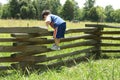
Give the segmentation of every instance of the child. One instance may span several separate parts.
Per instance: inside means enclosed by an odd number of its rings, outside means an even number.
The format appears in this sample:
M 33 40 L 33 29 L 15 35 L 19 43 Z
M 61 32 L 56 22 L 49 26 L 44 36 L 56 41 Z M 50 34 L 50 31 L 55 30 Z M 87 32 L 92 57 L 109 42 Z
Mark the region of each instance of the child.
M 52 13 L 48 10 L 44 10 L 42 13 L 42 17 L 45 21 L 47 28 L 49 24 L 54 30 L 53 36 L 54 38 L 55 44 L 52 44 L 54 45 L 50 48 L 53 50 L 60 50 L 59 43 L 60 43 L 60 39 L 63 38 L 64 38 L 65 31 L 66 27 L 66 23 L 63 19 L 56 15 L 50 14 Z

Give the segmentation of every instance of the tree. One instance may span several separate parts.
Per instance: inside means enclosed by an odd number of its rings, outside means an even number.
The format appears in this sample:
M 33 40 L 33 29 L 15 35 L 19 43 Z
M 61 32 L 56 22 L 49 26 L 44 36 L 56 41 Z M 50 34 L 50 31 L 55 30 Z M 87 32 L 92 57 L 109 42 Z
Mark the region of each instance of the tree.
M 72 19 L 76 20 L 80 20 L 81 18 L 81 12 L 77 2 L 75 0 L 71 0 L 73 4 L 74 10 L 74 18 Z
M 2 15 L 2 3 L 0 3 L 0 19 Z
M 28 18 L 29 8 L 26 6 L 22 6 L 20 10 L 21 18 L 23 19 L 27 19 Z
M 9 0 L 9 3 L 10 7 L 9 5 L 10 9 L 11 17 L 14 18 L 16 18 L 17 14 L 20 13 L 19 0 Z
M 88 14 L 89 20 L 94 21 L 98 21 L 96 22 L 100 21 L 104 21 L 105 17 L 103 8 L 98 6 L 96 7 L 91 8 Z
M 28 14 L 29 19 L 35 19 L 36 15 L 36 11 L 35 7 L 31 4 L 30 3 L 28 7 L 29 7 L 28 11 L 29 9 Z
M 34 0 L 33 3 L 34 6 L 36 10 L 36 15 L 37 19 L 42 19 L 41 14 L 44 9 L 49 9 L 48 0 Z
M 20 8 L 23 6 L 29 6 L 27 5 L 32 3 L 30 1 L 32 0 L 19 0 L 19 4 Z
M 97 0 L 86 0 L 86 2 L 84 4 L 85 8 L 84 6 L 84 19 L 88 19 L 88 15 L 89 11 L 93 6 L 94 8 L 95 1 Z
M 61 6 L 60 1 L 61 0 L 48 0 L 49 2 L 49 11 L 50 9 L 52 13 L 58 15 L 59 14 L 58 11 Z
M 62 15 L 64 19 L 69 20 L 73 20 L 74 16 L 74 8 L 73 3 L 69 0 L 67 0 L 64 5 L 62 11 Z
M 2 6 L 2 13 L 1 18 L 5 19 L 10 18 L 11 18 L 10 7 L 9 9 L 9 4 L 4 4 L 6 5 Z
M 113 20 L 113 16 L 112 18 L 111 14 L 114 10 L 112 6 L 113 5 L 109 5 L 105 7 L 105 11 L 106 19 L 107 22 L 112 22 Z
M 112 16 L 114 21 L 120 23 L 120 9 L 119 9 L 115 10 L 115 11 L 111 13 L 111 17 Z
M 95 0 L 86 0 L 85 5 L 84 3 L 85 7 L 83 7 L 87 10 L 90 10 L 93 6 L 94 8 Z
M 59 10 L 60 6 L 61 8 L 60 0 L 34 0 L 33 3 L 33 4 L 35 8 L 37 13 L 35 14 L 37 14 L 37 18 L 40 19 L 42 19 L 41 14 L 43 10 L 48 9 L 49 10 L 54 14 L 58 15 L 60 11 Z M 58 11 L 59 11 L 59 12 L 58 13 Z
M 79 14 L 78 20 L 84 20 L 84 10 L 82 9 L 80 9 L 78 10 Z
M 32 3 L 32 0 L 18 0 L 18 3 L 19 7 L 18 12 L 15 17 L 16 18 L 22 17 L 20 18 L 24 19 L 34 19 L 36 15 L 36 10 Z

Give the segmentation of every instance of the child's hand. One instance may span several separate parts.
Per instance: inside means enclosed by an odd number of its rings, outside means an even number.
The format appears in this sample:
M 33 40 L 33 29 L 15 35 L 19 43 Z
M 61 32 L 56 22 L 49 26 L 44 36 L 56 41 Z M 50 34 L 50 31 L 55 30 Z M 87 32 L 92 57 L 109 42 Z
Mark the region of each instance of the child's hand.
M 48 30 L 48 27 L 47 26 L 43 27 Z
M 48 27 L 46 26 L 39 26 L 39 28 L 40 28 L 48 30 Z

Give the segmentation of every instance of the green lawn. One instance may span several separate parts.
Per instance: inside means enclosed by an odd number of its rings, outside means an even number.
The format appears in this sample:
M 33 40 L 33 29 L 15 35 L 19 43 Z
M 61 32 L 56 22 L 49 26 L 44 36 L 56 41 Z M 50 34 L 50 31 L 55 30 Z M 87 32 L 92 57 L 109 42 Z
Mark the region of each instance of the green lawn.
M 0 80 L 15 80 L 13 79 L 18 80 L 120 80 L 120 61 L 119 61 L 120 59 L 110 59 L 106 60 L 102 59 L 104 60 L 98 60 L 96 61 L 90 60 L 87 62 L 81 62 L 80 64 L 76 64 L 76 66 L 70 67 L 69 68 L 64 66 L 59 69 L 55 70 L 57 69 L 51 69 L 53 70 L 47 69 L 49 70 L 41 72 L 35 71 L 34 73 L 27 75 L 29 76 L 24 75 L 20 72 L 16 71 L 14 71 L 11 73 L 7 72 L 7 75 L 5 72 L 1 73 Z
M 0 71 L 0 80 L 120 80 L 120 59 L 114 58 L 114 56 L 116 56 L 120 57 L 120 54 L 118 53 L 114 54 L 113 53 L 109 54 L 106 54 L 112 57 L 109 59 L 91 60 L 86 61 L 88 62 L 84 62 L 76 63 L 76 65 L 71 67 L 62 66 L 62 67 L 58 69 L 59 68 L 53 69 L 49 69 L 42 71 L 41 70 L 37 71 L 34 72 L 28 75 L 27 76 L 22 73 L 18 70 L 17 72 L 16 70 L 10 71 Z M 45 25 L 43 21 L 31 20 L 0 20 L 0 27 L 19 27 L 24 27 L 41 26 L 45 26 Z M 90 24 L 93 22 L 85 22 L 75 23 L 67 22 L 67 29 L 76 28 L 80 28 L 85 27 L 85 24 Z M 60 51 L 56 51 L 51 53 L 50 52 L 48 56 L 51 56 L 56 54 L 67 53 L 71 51 L 78 50 L 79 50 L 79 47 L 72 49 L 68 49 Z M 11 55 L 8 53 L 0 53 L 0 57 L 7 56 Z M 117 26 L 119 26 L 120 24 L 116 23 L 101 23 L 103 24 L 107 24 Z M 0 37 L 10 37 L 10 35 L 6 34 L 1 34 Z M 109 41 L 102 41 L 105 42 L 120 43 L 120 41 L 114 41 L 107 40 Z M 11 45 L 11 43 L 0 43 L 0 45 Z M 106 48 L 107 47 L 103 47 L 103 49 L 116 49 L 116 48 L 112 47 Z M 0 66 L 6 65 L 10 65 L 7 63 L 0 63 Z M 61 43 L 61 45 L 67 44 L 71 44 L 72 42 L 70 43 Z M 70 35 L 65 35 L 68 36 L 74 36 L 75 34 L 68 34 Z M 80 47 L 80 49 L 83 49 L 87 47 L 85 47 Z M 49 30 L 52 30 L 50 27 Z M 108 30 L 112 30 L 110 29 L 105 29 Z M 81 34 L 76 34 L 78 35 L 80 35 Z M 79 40 L 82 41 L 84 40 Z M 49 44 L 48 46 L 50 46 Z M 118 49 L 119 49 L 118 47 L 117 48 Z M 30 72 L 29 70 L 28 72 Z

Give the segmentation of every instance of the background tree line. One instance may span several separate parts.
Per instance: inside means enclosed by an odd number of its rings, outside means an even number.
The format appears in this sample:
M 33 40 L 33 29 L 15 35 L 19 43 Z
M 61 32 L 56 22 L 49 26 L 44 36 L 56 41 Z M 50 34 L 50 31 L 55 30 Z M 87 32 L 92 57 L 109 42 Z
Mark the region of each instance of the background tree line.
M 109 5 L 104 8 L 100 6 L 94 6 L 96 0 L 86 0 L 85 4 L 84 2 L 84 6 L 83 8 L 79 8 L 78 3 L 74 0 L 66 0 L 65 4 L 63 5 L 60 4 L 60 0 L 9 0 L 8 4 L 3 4 L 5 5 L 0 4 L 0 18 L 3 19 L 41 19 L 41 13 L 44 9 L 48 9 L 51 10 L 52 13 L 58 15 L 62 17 L 66 20 L 70 20 L 68 21 L 75 20 L 82 20 L 97 21 L 104 22 L 102 21 L 111 22 L 120 22 L 120 9 L 114 10 L 112 6 L 113 5 Z

